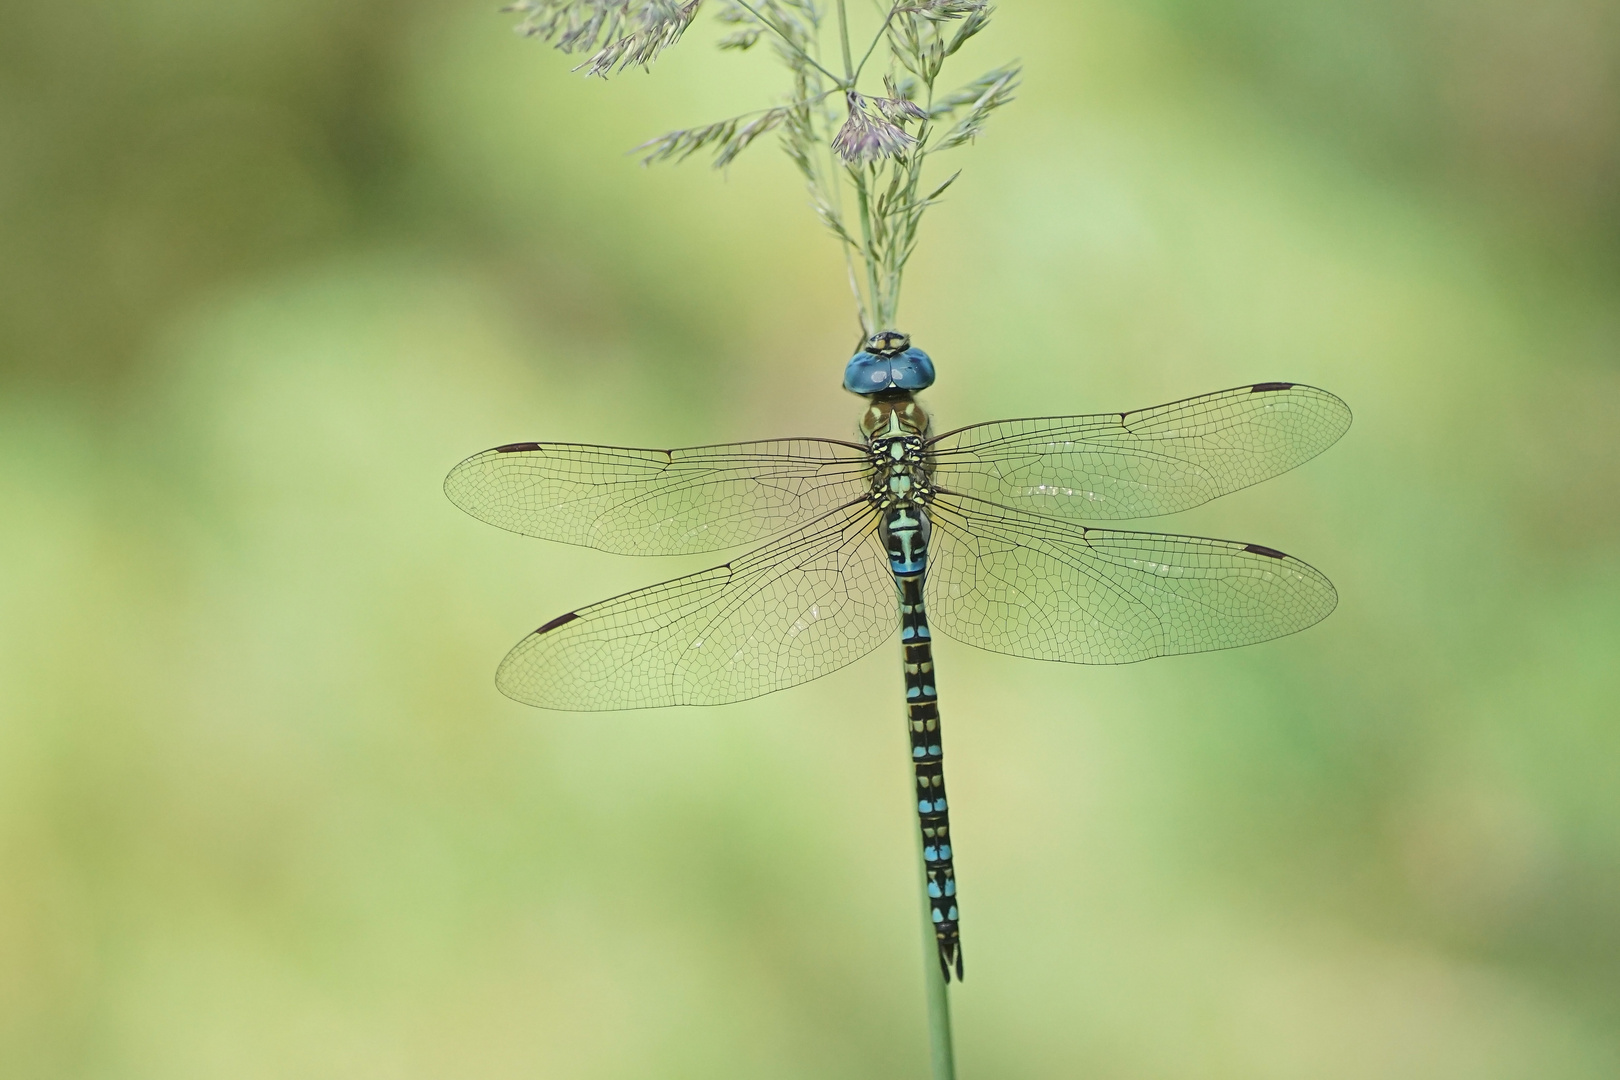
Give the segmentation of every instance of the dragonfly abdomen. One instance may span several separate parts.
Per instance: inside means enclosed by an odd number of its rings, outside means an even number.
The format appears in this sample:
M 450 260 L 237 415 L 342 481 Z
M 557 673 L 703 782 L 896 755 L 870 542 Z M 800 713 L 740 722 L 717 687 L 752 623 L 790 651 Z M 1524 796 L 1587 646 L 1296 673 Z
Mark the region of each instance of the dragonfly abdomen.
M 926 514 L 915 504 L 900 504 L 887 509 L 884 519 L 886 545 L 899 593 L 908 728 L 916 786 L 916 801 L 925 867 L 925 882 L 942 972 L 949 982 L 953 968 L 959 980 L 963 974 L 957 895 L 947 797 L 943 774 L 943 755 L 931 639 L 923 593 L 928 533 Z

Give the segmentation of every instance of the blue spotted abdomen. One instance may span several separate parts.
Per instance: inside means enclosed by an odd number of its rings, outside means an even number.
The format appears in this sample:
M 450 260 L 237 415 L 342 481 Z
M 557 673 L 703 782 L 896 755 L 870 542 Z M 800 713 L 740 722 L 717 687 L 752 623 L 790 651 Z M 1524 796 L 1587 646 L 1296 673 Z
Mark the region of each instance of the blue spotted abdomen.
M 953 968 L 959 980 L 963 973 L 958 910 L 946 792 L 943 776 L 943 756 L 930 634 L 923 595 L 929 527 L 926 512 L 916 504 L 905 502 L 889 507 L 884 514 L 883 538 L 899 592 L 908 725 L 916 785 L 916 803 L 922 837 L 927 892 L 942 970 L 948 982 Z

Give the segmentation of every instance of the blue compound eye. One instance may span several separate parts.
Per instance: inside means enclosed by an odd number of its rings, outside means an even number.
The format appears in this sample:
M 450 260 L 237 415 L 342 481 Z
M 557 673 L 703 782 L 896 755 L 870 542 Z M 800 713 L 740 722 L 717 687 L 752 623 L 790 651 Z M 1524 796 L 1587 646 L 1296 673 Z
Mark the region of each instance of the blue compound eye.
M 846 369 L 843 386 L 852 392 L 863 395 L 871 395 L 894 389 L 909 391 L 921 390 L 931 386 L 935 379 L 934 367 L 930 358 L 919 349 L 909 348 L 885 355 L 873 352 L 870 347 L 854 354 Z
M 930 357 L 920 349 L 910 348 L 890 362 L 892 385 L 900 389 L 915 391 L 925 389 L 935 382 L 935 371 Z
M 847 365 L 844 380 L 845 389 L 860 395 L 874 394 L 889 388 L 891 383 L 890 360 L 877 356 L 863 350 L 855 355 Z

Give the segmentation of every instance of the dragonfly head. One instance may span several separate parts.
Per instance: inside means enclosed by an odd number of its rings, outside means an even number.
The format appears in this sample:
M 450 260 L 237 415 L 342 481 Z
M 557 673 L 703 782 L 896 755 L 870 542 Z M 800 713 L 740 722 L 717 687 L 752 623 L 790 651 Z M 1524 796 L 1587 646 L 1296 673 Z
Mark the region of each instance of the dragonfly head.
M 846 368 L 843 385 L 849 391 L 865 396 L 877 395 L 889 391 L 913 392 L 931 387 L 936 377 L 931 359 L 922 350 L 911 347 L 909 335 L 888 329 L 872 335 L 867 341 L 864 348 L 853 356 Z

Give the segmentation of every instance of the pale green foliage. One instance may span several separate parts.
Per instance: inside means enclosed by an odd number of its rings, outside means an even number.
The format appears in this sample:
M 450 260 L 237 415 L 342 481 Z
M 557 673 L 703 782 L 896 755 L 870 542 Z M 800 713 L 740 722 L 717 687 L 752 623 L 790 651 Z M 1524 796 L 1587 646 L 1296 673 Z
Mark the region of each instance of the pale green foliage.
M 1021 71 L 1016 63 L 999 67 L 955 89 L 935 92 L 947 61 L 986 26 L 994 10 L 987 0 L 919 0 L 880 7 L 881 24 L 857 63 L 852 52 L 845 0 L 835 0 L 836 17 L 829 26 L 825 4 L 816 0 L 715 0 L 716 18 L 728 27 L 719 47 L 740 52 L 767 40 L 791 77 L 791 91 L 780 104 L 696 127 L 668 132 L 635 148 L 644 164 L 683 160 L 702 151 L 723 168 L 767 132 L 780 131 L 782 146 L 805 179 L 814 211 L 843 247 L 863 332 L 894 327 L 904 269 L 916 246 L 920 219 L 957 177 L 924 181 L 926 158 L 976 139 L 990 114 L 1012 100 Z M 594 51 L 581 68 L 598 77 L 632 66 L 646 67 L 688 28 L 703 0 L 521 0 L 508 9 L 524 14 L 519 30 L 569 52 Z M 862 78 L 880 46 L 888 54 L 882 94 L 860 92 Z

